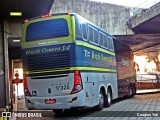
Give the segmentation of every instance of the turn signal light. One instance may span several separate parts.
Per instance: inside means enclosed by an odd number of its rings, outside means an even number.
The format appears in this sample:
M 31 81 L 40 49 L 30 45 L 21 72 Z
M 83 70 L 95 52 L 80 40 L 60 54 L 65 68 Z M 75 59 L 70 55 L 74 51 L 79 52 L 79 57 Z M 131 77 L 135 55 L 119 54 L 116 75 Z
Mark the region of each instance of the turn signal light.
M 45 14 L 47 15 L 43 15 L 40 17 L 44 18 L 52 16 L 51 14 Z

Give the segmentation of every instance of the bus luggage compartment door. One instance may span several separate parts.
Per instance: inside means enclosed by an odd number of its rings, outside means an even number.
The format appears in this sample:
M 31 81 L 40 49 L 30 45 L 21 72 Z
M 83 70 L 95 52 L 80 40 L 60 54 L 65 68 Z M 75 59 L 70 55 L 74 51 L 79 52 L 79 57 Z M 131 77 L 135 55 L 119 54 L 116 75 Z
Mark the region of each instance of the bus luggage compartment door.
M 85 80 L 85 87 L 86 101 L 86 107 L 92 107 L 93 103 L 93 96 L 92 98 L 93 90 L 93 84 L 91 78 L 91 76 L 86 76 L 87 80 L 86 82 Z

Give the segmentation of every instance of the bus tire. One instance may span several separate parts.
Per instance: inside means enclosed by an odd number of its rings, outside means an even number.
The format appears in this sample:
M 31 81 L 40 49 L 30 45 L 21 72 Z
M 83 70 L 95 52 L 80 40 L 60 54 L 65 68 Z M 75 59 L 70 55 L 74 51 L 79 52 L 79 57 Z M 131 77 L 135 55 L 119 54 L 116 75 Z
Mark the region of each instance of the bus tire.
M 135 95 L 137 90 L 135 84 L 133 87 L 133 97 Z
M 95 110 L 99 111 L 103 110 L 104 106 L 104 92 L 103 94 L 102 90 L 100 90 L 98 98 L 99 103 L 95 108 Z
M 112 103 L 112 94 L 111 89 L 108 89 L 107 91 L 107 95 L 105 95 L 104 100 L 104 106 L 106 107 L 110 107 Z
M 58 115 L 64 113 L 64 109 L 53 109 L 53 112 Z
M 130 98 L 134 96 L 134 89 L 133 91 L 134 87 L 132 86 L 130 86 L 129 89 L 128 97 Z

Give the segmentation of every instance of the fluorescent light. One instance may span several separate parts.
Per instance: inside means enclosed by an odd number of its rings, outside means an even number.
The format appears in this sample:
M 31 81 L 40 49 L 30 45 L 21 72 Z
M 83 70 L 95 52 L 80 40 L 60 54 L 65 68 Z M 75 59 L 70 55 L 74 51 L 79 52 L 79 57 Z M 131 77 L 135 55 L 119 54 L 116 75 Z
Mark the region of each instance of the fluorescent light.
M 13 40 L 13 42 L 20 42 L 20 40 Z
M 10 12 L 10 16 L 22 16 L 22 12 Z

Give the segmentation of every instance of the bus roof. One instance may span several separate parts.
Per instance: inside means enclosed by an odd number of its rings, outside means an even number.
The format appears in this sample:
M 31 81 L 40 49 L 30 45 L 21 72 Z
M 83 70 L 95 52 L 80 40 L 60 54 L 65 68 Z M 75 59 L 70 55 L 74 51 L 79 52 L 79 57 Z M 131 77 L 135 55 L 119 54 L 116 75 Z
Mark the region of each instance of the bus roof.
M 28 21 L 37 19 L 41 18 L 45 18 L 55 16 L 63 15 L 76 16 L 84 19 L 85 21 L 99 29 L 99 30 L 104 32 L 108 34 L 106 35 L 108 35 L 113 38 L 116 39 L 115 37 L 111 35 L 105 30 L 96 25 L 85 18 L 80 15 L 76 13 L 73 13 L 68 12 L 64 13 L 60 13 L 48 14 L 47 14 L 35 17 L 28 19 L 25 20 L 24 23 L 28 22 Z
M 43 15 L 31 18 L 25 20 L 24 23 L 30 21 L 31 20 L 35 20 L 36 19 L 49 17 L 53 16 L 64 15 L 68 15 L 72 16 L 74 14 L 67 12 L 65 13 L 61 13 L 47 14 Z

